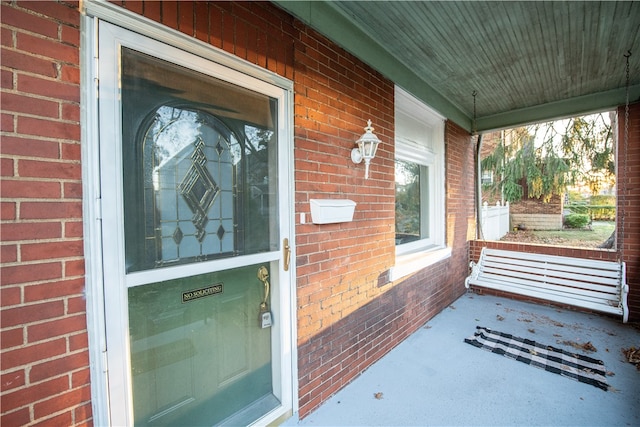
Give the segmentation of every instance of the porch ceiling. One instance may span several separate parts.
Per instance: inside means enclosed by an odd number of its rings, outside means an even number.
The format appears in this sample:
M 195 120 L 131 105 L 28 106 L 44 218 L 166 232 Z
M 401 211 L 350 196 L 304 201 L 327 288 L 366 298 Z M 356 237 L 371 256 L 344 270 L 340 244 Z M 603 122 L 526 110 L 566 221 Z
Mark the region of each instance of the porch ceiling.
M 476 130 L 483 131 L 608 109 L 626 103 L 625 54 L 631 50 L 630 65 L 631 102 L 640 98 L 640 2 L 618 1 L 593 2 L 571 1 L 564 2 L 410 1 L 275 1 L 283 8 L 361 59 L 447 117 L 472 131 L 473 115 L 473 92 L 477 90 L 476 103 Z

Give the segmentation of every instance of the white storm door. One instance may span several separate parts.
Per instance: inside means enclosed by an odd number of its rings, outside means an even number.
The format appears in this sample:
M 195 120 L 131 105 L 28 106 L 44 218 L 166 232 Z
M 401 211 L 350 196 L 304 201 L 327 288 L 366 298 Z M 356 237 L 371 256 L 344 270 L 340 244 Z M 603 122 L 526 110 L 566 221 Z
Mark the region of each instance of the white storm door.
M 101 21 L 98 36 L 100 190 L 101 194 L 105 317 L 108 376 L 109 414 L 111 425 L 199 425 L 268 423 L 292 410 L 292 282 L 288 241 L 292 238 L 290 169 L 291 149 L 289 126 L 290 92 L 286 89 L 236 71 L 212 60 Z

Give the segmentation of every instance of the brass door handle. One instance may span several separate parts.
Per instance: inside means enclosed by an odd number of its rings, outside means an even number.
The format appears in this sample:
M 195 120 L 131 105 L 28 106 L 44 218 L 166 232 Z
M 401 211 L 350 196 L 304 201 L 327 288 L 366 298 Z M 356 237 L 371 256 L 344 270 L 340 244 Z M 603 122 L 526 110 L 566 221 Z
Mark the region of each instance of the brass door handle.
M 263 301 L 260 306 L 261 308 L 266 310 L 268 306 L 267 301 L 268 303 L 268 297 L 270 289 L 270 285 L 268 281 L 269 275 L 267 268 L 265 266 L 261 266 L 258 270 L 257 276 L 259 280 L 263 283 L 265 292 Z
M 268 328 L 272 326 L 272 318 L 271 313 L 269 309 L 268 299 L 270 287 L 269 280 L 268 282 L 269 274 L 267 268 L 264 266 L 260 266 L 257 273 L 257 278 L 263 283 L 264 287 L 264 298 L 260 305 L 258 320 L 259 322 L 259 327 L 263 329 Z
M 284 267 L 284 271 L 288 271 L 289 270 L 291 254 L 291 249 L 289 244 L 289 240 L 288 238 L 284 238 L 283 243 L 283 247 Z

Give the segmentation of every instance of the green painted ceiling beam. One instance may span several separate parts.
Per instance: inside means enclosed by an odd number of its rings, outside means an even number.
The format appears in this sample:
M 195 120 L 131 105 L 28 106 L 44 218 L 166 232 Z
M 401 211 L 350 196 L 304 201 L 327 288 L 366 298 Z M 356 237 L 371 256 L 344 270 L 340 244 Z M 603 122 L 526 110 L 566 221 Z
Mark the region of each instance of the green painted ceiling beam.
M 556 102 L 544 104 L 477 118 L 477 132 L 482 132 L 515 127 L 527 124 L 553 120 L 609 110 L 613 110 L 626 103 L 626 88 L 622 88 L 609 91 L 572 98 Z M 629 98 L 631 103 L 640 101 L 640 84 L 629 88 Z

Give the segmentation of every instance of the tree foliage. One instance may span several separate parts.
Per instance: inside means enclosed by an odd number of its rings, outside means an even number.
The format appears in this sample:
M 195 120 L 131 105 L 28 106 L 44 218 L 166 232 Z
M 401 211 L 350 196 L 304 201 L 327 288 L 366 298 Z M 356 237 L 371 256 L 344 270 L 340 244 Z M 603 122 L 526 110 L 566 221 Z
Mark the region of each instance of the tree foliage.
M 492 171 L 495 178 L 492 183 L 484 186 L 483 190 L 502 192 L 503 198 L 509 202 L 518 201 L 524 198 L 541 198 L 547 203 L 553 195 L 562 194 L 569 185 L 584 184 L 588 185 L 593 194 L 597 194 L 605 183 L 611 181 L 615 174 L 614 151 L 615 149 L 610 121 L 607 113 L 580 117 L 511 129 L 502 133 L 500 141 L 492 152 L 481 160 L 482 171 Z
M 416 236 L 418 239 L 420 235 L 420 164 L 396 160 L 395 164 L 396 182 L 396 205 L 395 209 L 396 215 L 396 234 Z

